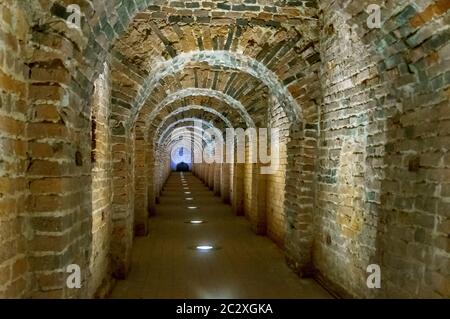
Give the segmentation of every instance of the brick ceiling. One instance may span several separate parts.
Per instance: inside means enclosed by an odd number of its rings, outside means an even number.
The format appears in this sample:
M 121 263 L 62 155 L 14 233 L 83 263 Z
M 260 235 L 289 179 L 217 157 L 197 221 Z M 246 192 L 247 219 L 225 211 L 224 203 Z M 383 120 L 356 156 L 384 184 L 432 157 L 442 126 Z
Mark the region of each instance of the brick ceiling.
M 112 67 L 113 81 L 113 100 L 115 104 L 133 109 L 135 117 L 131 124 L 147 128 L 163 127 L 160 132 L 172 124 L 185 118 L 201 118 L 219 128 L 224 128 L 226 123 L 215 114 L 220 113 L 235 127 L 257 126 L 265 128 L 272 97 L 288 92 L 292 98 L 286 103 L 299 114 L 302 101 L 302 86 L 306 85 L 305 70 L 318 62 L 317 43 L 318 24 L 314 2 L 309 1 L 307 5 L 294 2 L 279 1 L 272 5 L 254 4 L 236 4 L 221 8 L 225 4 L 217 2 L 173 2 L 159 1 L 159 5 L 153 5 L 136 15 L 126 31 L 114 42 Z M 245 63 L 240 67 L 223 63 L 223 52 L 230 52 L 232 57 L 245 57 Z M 201 54 L 207 52 L 207 59 L 193 58 L 189 60 L 189 55 Z M 257 63 L 264 72 L 252 71 Z M 188 95 L 178 93 L 189 91 Z M 161 65 L 167 65 L 165 70 Z

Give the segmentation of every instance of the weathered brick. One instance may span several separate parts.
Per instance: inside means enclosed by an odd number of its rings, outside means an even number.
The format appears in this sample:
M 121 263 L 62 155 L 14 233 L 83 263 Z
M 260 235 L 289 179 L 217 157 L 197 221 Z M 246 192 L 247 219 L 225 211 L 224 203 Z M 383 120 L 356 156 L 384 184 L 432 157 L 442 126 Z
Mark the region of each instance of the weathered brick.
M 343 294 L 361 298 L 384 297 L 448 297 L 448 235 L 450 163 L 448 109 L 450 94 L 450 69 L 448 63 L 448 0 L 392 2 L 382 8 L 383 28 L 367 30 L 365 8 L 357 1 L 330 5 L 312 0 L 267 1 L 259 0 L 207 1 L 125 1 L 79 2 L 83 9 L 82 30 L 70 29 L 64 21 L 69 17 L 65 4 L 31 0 L 27 9 L 11 0 L 0 4 L 0 225 L 0 296 L 9 298 L 32 297 L 80 298 L 107 295 L 113 276 L 124 279 L 130 269 L 133 235 L 147 235 L 149 213 L 153 214 L 170 169 L 169 142 L 173 131 L 186 125 L 181 120 L 198 117 L 221 129 L 229 125 L 248 127 L 276 127 L 282 131 L 279 168 L 271 175 L 260 174 L 258 164 L 246 163 L 231 166 L 201 163 L 192 169 L 223 201 L 230 202 L 236 215 L 245 215 L 255 233 L 266 235 L 282 248 L 290 265 L 301 275 L 320 275 L 323 283 L 340 287 Z M 83 289 L 71 290 L 64 286 L 64 267 L 75 262 L 82 267 Z M 383 289 L 367 290 L 365 269 L 369 263 L 379 263 L 383 271 Z M 169 125 L 173 125 L 160 144 L 158 137 Z M 351 33 L 352 23 L 361 27 Z

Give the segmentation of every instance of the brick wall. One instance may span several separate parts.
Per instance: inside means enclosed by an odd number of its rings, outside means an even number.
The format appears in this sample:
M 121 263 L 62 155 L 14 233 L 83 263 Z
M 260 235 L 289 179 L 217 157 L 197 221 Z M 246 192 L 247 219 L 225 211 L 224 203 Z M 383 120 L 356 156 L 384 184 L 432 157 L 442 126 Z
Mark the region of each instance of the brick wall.
M 134 231 L 134 196 L 133 192 L 134 186 L 134 132 L 127 130 L 115 133 L 123 133 L 123 135 L 115 135 L 113 128 L 112 144 L 113 176 L 113 212 L 112 217 L 113 225 L 111 247 L 111 254 L 113 274 L 116 278 L 121 279 L 126 278 L 130 268 L 132 242 Z
M 449 2 L 445 0 L 402 1 L 372 1 L 382 6 L 383 28 L 370 30 L 364 27 L 367 16 L 360 1 L 300 1 L 298 6 L 260 1 L 251 4 L 240 1 L 197 1 L 195 5 L 182 2 L 121 1 L 95 1 L 92 6 L 79 0 L 84 15 L 82 32 L 66 25 L 67 9 L 59 1 L 4 1 L 0 7 L 0 297 L 87 297 L 106 294 L 111 276 L 125 278 L 129 270 L 133 235 L 147 233 L 146 221 L 170 171 L 169 143 L 155 145 L 156 127 L 167 120 L 166 126 L 183 118 L 197 116 L 223 127 L 219 114 L 237 126 L 275 127 L 282 129 L 281 166 L 275 175 L 262 176 L 256 164 L 233 165 L 228 172 L 218 165 L 195 164 L 195 171 L 216 193 L 226 197 L 228 189 L 235 214 L 246 215 L 257 234 L 266 234 L 284 248 L 289 264 L 301 275 L 314 275 L 343 295 L 362 297 L 449 297 L 449 262 L 449 99 L 450 95 Z M 365 284 L 367 264 L 376 263 L 382 267 L 382 290 L 368 290 Z M 83 289 L 74 290 L 66 288 L 66 266 L 77 263 L 82 269 Z M 195 105 L 196 111 L 173 114 L 174 110 Z M 209 112 L 199 111 L 198 106 L 207 107 Z M 360 27 L 352 34 L 351 25 Z
M 142 128 L 136 127 L 137 135 L 136 133 L 135 148 L 135 174 L 134 197 L 135 208 L 134 213 L 135 218 L 134 223 L 134 231 L 136 235 L 145 236 L 148 232 L 148 221 L 149 211 L 148 207 L 149 201 L 148 197 L 149 195 L 148 189 L 149 179 L 149 167 L 152 163 L 147 161 L 147 150 L 148 146 Z
M 91 277 L 89 283 L 89 290 L 88 295 L 101 297 L 105 296 L 109 292 L 111 281 L 111 266 L 109 256 L 112 226 L 112 197 L 113 193 L 112 176 L 112 155 L 111 132 L 109 124 L 109 118 L 111 110 L 111 82 L 109 66 L 106 63 L 104 71 L 95 82 L 95 89 L 93 98 L 92 113 L 92 151 L 91 155 L 92 169 L 92 253 L 90 263 L 90 271 Z
M 35 218 L 31 219 L 25 212 L 26 211 L 28 191 L 26 174 L 29 163 L 27 154 L 28 150 L 26 127 L 27 114 L 28 74 L 29 70 L 25 63 L 23 53 L 25 49 L 24 41 L 28 35 L 28 21 L 22 9 L 11 1 L 0 3 L 0 137 L 0 297 L 4 298 L 19 297 L 27 297 L 30 284 L 29 264 L 27 258 L 27 242 L 33 235 L 30 230 L 33 222 L 39 223 L 43 219 Z M 52 113 L 52 107 L 43 107 L 35 111 L 36 116 L 43 116 L 48 112 Z M 39 149 L 45 152 L 39 145 L 29 145 L 35 150 Z
M 321 117 L 320 154 L 319 160 L 315 246 L 313 252 L 315 265 L 325 278 L 347 293 L 355 296 L 420 297 L 441 297 L 449 294 L 448 267 L 448 208 L 442 193 L 448 171 L 445 161 L 445 137 L 448 133 L 442 114 L 449 106 L 445 90 L 449 83 L 445 76 L 450 66 L 447 59 L 445 41 L 448 37 L 448 4 L 441 1 L 428 1 L 424 3 L 404 2 L 383 12 L 385 23 L 381 30 L 364 31 L 354 38 L 350 36 L 349 25 L 363 25 L 366 16 L 354 1 L 344 10 L 331 6 L 325 11 L 322 39 L 322 70 L 324 101 Z M 383 273 L 381 290 L 370 290 L 365 286 L 366 266 L 371 263 L 380 264 Z

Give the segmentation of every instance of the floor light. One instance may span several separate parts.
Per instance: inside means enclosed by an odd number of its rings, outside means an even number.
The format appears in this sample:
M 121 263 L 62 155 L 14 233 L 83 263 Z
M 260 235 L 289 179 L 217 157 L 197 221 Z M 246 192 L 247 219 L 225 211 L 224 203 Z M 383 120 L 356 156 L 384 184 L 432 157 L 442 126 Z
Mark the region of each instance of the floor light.
M 200 246 L 196 246 L 196 249 L 200 251 L 208 251 L 214 249 L 214 247 L 210 245 L 198 245 Z
M 203 220 L 192 220 L 188 223 L 196 225 L 201 224 L 205 223 L 204 222 Z

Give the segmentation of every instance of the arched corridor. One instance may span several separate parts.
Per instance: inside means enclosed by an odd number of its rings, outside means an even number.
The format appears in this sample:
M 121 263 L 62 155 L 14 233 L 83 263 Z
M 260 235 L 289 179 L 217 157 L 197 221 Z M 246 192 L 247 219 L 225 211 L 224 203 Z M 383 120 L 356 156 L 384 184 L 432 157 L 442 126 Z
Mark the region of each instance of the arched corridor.
M 301 279 L 286 266 L 281 249 L 265 237 L 255 235 L 245 218 L 233 216 L 230 206 L 227 205 L 196 177 L 190 174 L 173 173 L 168 180 L 157 208 L 159 215 L 149 222 L 149 237 L 137 238 L 134 245 L 131 271 L 127 279 L 118 283 L 112 294 L 112 298 L 149 298 L 176 299 L 191 298 L 195 299 L 212 298 L 226 299 L 231 298 L 257 299 L 278 298 L 331 298 L 327 292 L 311 279 Z M 208 251 L 199 251 L 193 248 L 200 245 L 214 245 L 218 250 Z M 186 181 L 188 195 L 182 185 L 182 178 Z M 188 222 L 205 222 L 202 224 L 192 224 Z M 194 198 L 188 202 L 186 198 Z
M 450 298 L 450 0 L 373 0 L 371 4 L 358 0 L 191 0 L 0 0 L 0 298 L 162 298 L 166 297 L 325 298 Z M 210 242 L 221 249 L 204 252 L 189 248 Z M 183 223 L 191 218 L 207 219 L 207 224 L 194 225 Z M 178 171 L 184 171 L 187 182 L 184 186 Z

